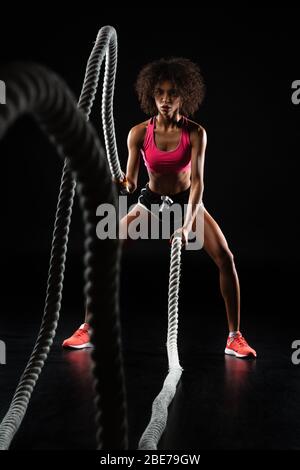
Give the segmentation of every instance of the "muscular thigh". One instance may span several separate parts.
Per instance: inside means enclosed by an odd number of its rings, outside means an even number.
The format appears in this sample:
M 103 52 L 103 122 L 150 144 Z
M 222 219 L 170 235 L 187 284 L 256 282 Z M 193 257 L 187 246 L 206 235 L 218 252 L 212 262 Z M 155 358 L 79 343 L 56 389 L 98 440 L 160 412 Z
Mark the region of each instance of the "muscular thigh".
M 125 239 L 128 233 L 128 228 L 131 222 L 135 220 L 138 216 L 141 220 L 146 220 L 149 222 L 151 218 L 151 215 L 149 211 L 141 205 L 140 204 L 136 204 L 128 213 L 127 215 L 123 217 L 120 221 L 120 232 L 123 236 Z
M 205 208 L 204 210 L 204 226 L 201 232 L 201 236 L 203 243 L 203 247 L 207 254 L 215 260 L 222 257 L 224 254 L 229 252 L 228 244 L 224 235 L 221 229 L 217 223 L 214 219 Z

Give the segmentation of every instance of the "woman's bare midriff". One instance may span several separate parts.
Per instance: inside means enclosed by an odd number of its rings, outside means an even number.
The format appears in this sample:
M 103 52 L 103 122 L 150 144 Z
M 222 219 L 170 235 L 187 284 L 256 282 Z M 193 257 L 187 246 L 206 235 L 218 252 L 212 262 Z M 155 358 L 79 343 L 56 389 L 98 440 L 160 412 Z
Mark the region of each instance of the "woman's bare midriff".
M 190 187 L 191 183 L 191 170 L 183 171 L 184 172 L 165 174 L 161 174 L 149 171 L 148 170 L 149 180 L 149 186 L 150 190 L 159 194 L 164 195 L 169 195 L 178 193 L 186 190 Z

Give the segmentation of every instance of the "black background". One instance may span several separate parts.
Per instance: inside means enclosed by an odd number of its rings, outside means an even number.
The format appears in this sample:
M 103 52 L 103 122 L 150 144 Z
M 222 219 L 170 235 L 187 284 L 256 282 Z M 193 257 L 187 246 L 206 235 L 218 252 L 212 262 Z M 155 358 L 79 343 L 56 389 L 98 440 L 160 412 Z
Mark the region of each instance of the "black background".
M 127 153 L 126 141 L 129 128 L 147 118 L 139 108 L 133 85 L 140 68 L 149 61 L 170 55 L 188 57 L 200 65 L 207 87 L 206 99 L 193 119 L 205 127 L 208 135 L 204 181 L 204 205 L 221 228 L 233 253 L 241 284 L 241 329 L 258 352 L 257 362 L 229 361 L 223 354 L 227 331 L 225 310 L 218 284 L 218 269 L 204 252 L 184 252 L 180 299 L 180 346 L 185 372 L 183 384 L 183 410 L 176 429 L 177 439 L 169 432 L 164 448 L 176 448 L 183 441 L 187 447 L 204 445 L 208 448 L 299 448 L 299 391 L 298 368 L 291 363 L 291 342 L 298 337 L 299 231 L 299 131 L 300 107 L 291 102 L 291 83 L 299 78 L 299 8 L 198 9 L 189 3 L 164 8 L 158 3 L 148 2 L 145 7 L 94 11 L 87 16 L 80 11 L 64 16 L 60 12 L 42 5 L 34 13 L 17 11 L 0 19 L 0 56 L 2 65 L 15 60 L 35 61 L 49 67 L 62 77 L 78 99 L 83 81 L 86 64 L 99 29 L 108 23 L 116 28 L 119 42 L 119 55 L 114 105 L 115 126 L 122 169 L 126 169 Z M 25 117 L 13 127 L 0 145 L 1 162 L 2 308 L 8 319 L 4 332 L 8 347 L 8 366 L 2 369 L 5 385 L 1 399 L 1 417 L 33 343 L 43 309 L 54 217 L 63 163 L 32 120 Z M 83 320 L 83 234 L 80 211 L 76 200 L 72 219 L 60 322 L 52 353 L 39 388 L 15 445 L 20 448 L 93 448 L 91 426 L 93 412 L 89 405 L 88 356 L 62 351 L 60 341 L 75 330 Z M 167 240 L 151 241 L 132 242 L 123 252 L 121 283 L 121 310 L 124 335 L 132 449 L 144 428 L 153 398 L 160 389 L 166 368 L 165 337 L 169 259 L 169 246 Z M 91 120 L 101 137 L 101 91 L 94 105 Z M 147 172 L 142 163 L 138 191 L 147 181 Z M 137 200 L 138 192 L 129 197 L 130 205 Z M 42 415 L 47 426 L 40 425 Z
M 1 24 L 1 64 L 17 59 L 38 62 L 52 69 L 63 78 L 78 100 L 86 64 L 99 28 L 106 24 L 114 25 L 118 33 L 119 56 L 114 105 L 117 140 L 122 168 L 126 169 L 127 153 L 126 140 L 129 128 L 147 118 L 139 108 L 133 85 L 140 68 L 149 61 L 169 55 L 187 57 L 200 64 L 207 86 L 206 99 L 194 119 L 206 128 L 208 136 L 204 182 L 204 204 L 220 226 L 234 255 L 247 302 L 255 299 L 255 304 L 266 305 L 263 314 L 268 314 L 271 299 L 272 314 L 297 316 L 291 306 L 296 302 L 299 228 L 298 219 L 298 168 L 300 107 L 291 102 L 291 82 L 299 78 L 299 47 L 298 20 L 299 10 L 279 8 L 256 8 L 239 10 L 196 8 L 191 6 L 163 8 L 157 3 L 145 8 L 107 10 L 89 15 L 75 14 L 63 17 L 53 12 L 46 17 L 41 13 L 23 15 Z M 3 270 L 3 301 L 7 300 L 7 305 L 29 296 L 29 300 L 40 307 L 43 300 L 52 233 L 62 162 L 30 118 L 24 118 L 15 125 L 1 144 L 2 168 L 1 198 L 2 202 Z M 155 243 L 139 241 L 125 253 L 124 273 L 134 280 L 130 295 L 141 294 L 146 283 L 153 280 L 160 286 L 157 270 L 160 262 L 166 279 L 168 270 L 167 241 L 160 241 Z M 79 209 L 76 202 L 74 209 L 65 284 L 65 301 L 74 304 L 81 312 L 83 234 Z M 215 266 L 203 251 L 186 253 L 188 283 L 195 287 L 206 278 L 215 293 L 217 274 Z M 91 120 L 101 137 L 101 92 L 92 112 Z M 147 180 L 146 168 L 141 164 L 139 190 Z M 192 286 L 188 294 L 190 306 L 196 305 Z M 138 191 L 128 199 L 131 205 L 138 196 Z M 160 293 L 165 296 L 165 287 Z

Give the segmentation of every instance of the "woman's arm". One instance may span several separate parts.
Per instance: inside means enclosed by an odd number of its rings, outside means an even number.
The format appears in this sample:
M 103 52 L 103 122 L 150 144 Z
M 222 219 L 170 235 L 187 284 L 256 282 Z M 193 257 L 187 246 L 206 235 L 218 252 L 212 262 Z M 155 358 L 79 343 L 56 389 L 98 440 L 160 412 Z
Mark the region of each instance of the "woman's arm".
M 126 177 L 128 184 L 129 192 L 131 193 L 135 191 L 137 187 L 138 176 L 139 172 L 140 162 L 140 150 L 143 142 L 144 134 L 144 130 L 140 123 L 139 125 L 133 127 L 129 132 L 127 141 L 128 151 L 128 156 L 126 172 Z
M 140 162 L 140 150 L 143 142 L 144 136 L 144 132 L 143 128 L 140 123 L 139 125 L 133 127 L 129 132 L 127 140 L 128 152 L 128 156 L 126 174 L 122 171 L 122 177 L 117 179 L 113 178 L 112 179 L 119 187 L 121 191 L 125 190 L 125 192 L 134 192 L 137 187 L 137 182 L 139 170 Z
M 191 187 L 188 204 L 186 215 L 183 226 L 188 232 L 192 230 L 192 226 L 200 204 L 202 203 L 202 199 L 204 187 L 204 169 L 205 153 L 207 142 L 207 138 L 205 129 L 199 125 L 198 127 L 190 133 L 190 138 L 192 150 L 191 153 Z

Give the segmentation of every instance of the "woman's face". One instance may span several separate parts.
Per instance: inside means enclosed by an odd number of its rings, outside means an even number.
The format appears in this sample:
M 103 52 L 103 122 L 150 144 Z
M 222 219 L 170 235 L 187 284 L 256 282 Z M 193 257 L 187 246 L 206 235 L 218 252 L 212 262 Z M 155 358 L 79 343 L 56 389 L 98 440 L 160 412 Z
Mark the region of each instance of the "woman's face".
M 161 82 L 156 85 L 154 91 L 154 97 L 157 108 L 160 113 L 164 116 L 171 116 L 178 111 L 181 105 L 181 99 L 174 85 L 171 81 L 166 80 L 166 81 Z

